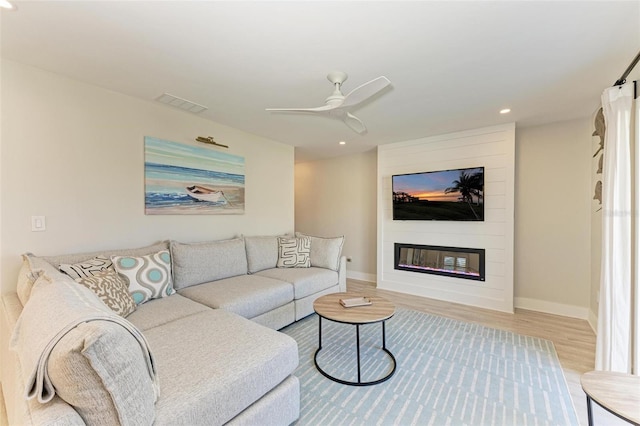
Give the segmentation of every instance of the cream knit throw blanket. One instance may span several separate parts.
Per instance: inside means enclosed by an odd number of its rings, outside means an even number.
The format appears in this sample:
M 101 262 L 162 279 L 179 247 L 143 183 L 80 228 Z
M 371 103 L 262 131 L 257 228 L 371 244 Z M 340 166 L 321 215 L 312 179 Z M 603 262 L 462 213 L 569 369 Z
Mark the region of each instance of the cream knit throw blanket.
M 25 377 L 27 399 L 37 398 L 40 403 L 49 402 L 56 393 L 48 374 L 48 360 L 54 347 L 68 332 L 81 323 L 98 320 L 115 322 L 130 332 L 138 342 L 147 363 L 148 371 L 153 383 L 157 398 L 160 394 L 153 357 L 144 336 L 135 326 L 109 309 L 92 291 L 70 280 L 53 279 L 43 274 L 35 282 L 28 302 L 24 308 L 16 324 L 11 340 L 10 348 L 17 352 Z

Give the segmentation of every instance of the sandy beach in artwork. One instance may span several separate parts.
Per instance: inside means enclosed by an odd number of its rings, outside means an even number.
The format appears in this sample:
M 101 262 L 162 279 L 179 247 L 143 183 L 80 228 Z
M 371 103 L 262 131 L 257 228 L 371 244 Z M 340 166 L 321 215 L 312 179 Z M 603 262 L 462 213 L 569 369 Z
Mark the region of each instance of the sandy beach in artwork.
M 190 215 L 211 214 L 215 209 L 215 214 L 244 214 L 244 188 L 217 186 L 214 189 L 223 191 L 224 195 L 228 203 L 219 205 L 212 203 L 204 202 L 193 200 L 183 201 L 179 204 L 167 205 L 161 205 L 150 207 L 148 202 L 144 211 L 148 215 Z M 186 190 L 184 193 L 187 196 Z

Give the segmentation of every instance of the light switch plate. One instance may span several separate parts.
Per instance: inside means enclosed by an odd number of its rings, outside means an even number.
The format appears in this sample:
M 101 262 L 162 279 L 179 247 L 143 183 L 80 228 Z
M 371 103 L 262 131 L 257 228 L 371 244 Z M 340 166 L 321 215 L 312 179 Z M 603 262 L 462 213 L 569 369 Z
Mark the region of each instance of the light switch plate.
M 32 232 L 36 232 L 45 231 L 46 229 L 46 225 L 45 216 L 32 216 L 31 218 Z

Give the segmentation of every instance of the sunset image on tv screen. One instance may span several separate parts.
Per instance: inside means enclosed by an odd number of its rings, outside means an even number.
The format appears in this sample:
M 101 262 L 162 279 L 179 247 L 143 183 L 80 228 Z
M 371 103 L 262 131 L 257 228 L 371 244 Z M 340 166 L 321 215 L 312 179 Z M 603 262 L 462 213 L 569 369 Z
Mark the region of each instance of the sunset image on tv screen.
M 393 200 L 393 220 L 439 220 L 462 221 L 484 221 L 484 167 L 472 168 L 398 175 L 392 176 Z

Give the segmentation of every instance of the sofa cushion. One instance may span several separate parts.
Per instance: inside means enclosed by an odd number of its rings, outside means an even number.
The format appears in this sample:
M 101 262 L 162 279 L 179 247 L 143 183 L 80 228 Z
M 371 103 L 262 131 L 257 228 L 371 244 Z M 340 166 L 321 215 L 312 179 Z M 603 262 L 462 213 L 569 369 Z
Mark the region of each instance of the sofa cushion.
M 89 276 L 83 276 L 75 281 L 93 291 L 100 299 L 106 305 L 120 316 L 126 317 L 136 310 L 136 304 L 129 292 L 127 284 L 122 280 L 114 269 L 110 268 Z
M 131 322 L 143 332 L 152 328 L 160 326 L 169 322 L 201 312 L 210 310 L 210 308 L 178 294 L 175 294 L 169 297 L 152 300 L 138 307 L 135 312 L 128 316 L 127 320 Z
M 137 257 L 133 256 L 112 256 L 111 259 L 116 270 L 122 279 L 127 283 L 129 291 L 137 305 L 144 303 L 152 299 L 167 297 L 175 293 L 172 282 L 171 261 L 169 250 L 164 250 L 157 253 Z
M 303 424 L 296 422 L 300 416 L 300 383 L 298 378 L 294 375 L 290 376 L 258 401 L 246 409 L 226 425 L 231 426 L 281 425 Z
M 338 272 L 323 268 L 309 267 L 311 268 L 274 268 L 258 272 L 256 275 L 275 279 L 293 284 L 294 292 L 294 298 L 297 300 L 336 285 L 338 282 Z
M 140 351 L 140 346 L 134 337 L 120 325 L 105 321 L 92 321 L 80 324 L 64 336 L 56 345 L 52 351 L 48 365 L 49 376 L 57 393 L 61 398 L 74 407 L 87 424 L 128 424 L 137 425 L 152 424 L 155 416 L 155 409 L 154 405 L 156 397 L 153 384 L 148 372 L 146 363 Z
M 248 272 L 251 274 L 258 272 L 265 269 L 275 268 L 278 260 L 278 236 L 254 236 L 252 237 L 244 237 L 248 267 Z
M 113 269 L 112 261 L 108 258 L 104 256 L 97 256 L 92 259 L 86 260 L 86 261 L 73 264 L 59 264 L 59 270 L 74 279 L 92 276 L 106 269 Z
M 173 270 L 176 289 L 182 289 L 190 286 L 235 276 L 247 274 L 247 258 L 243 239 L 236 239 L 197 243 L 187 244 L 171 241 L 171 251 L 173 258 Z
M 217 425 L 226 423 L 263 396 L 293 373 L 298 364 L 298 352 L 296 342 L 288 336 L 261 326 L 224 310 L 208 310 L 148 330 L 145 334 L 154 352 L 162 393 L 156 404 L 156 425 Z
M 111 258 L 111 256 L 142 256 L 169 249 L 168 241 L 163 241 L 148 246 L 130 249 L 124 249 L 106 250 L 95 252 L 82 253 L 54 256 L 43 256 L 42 259 L 55 266 L 56 270 L 61 264 L 73 264 L 83 262 L 89 260 L 98 256 L 102 256 L 107 258 Z
M 180 290 L 179 294 L 197 302 L 216 309 L 224 309 L 247 318 L 252 318 L 287 304 L 293 300 L 293 286 L 289 283 L 274 279 L 253 275 L 241 275 L 195 286 Z
M 310 239 L 307 237 L 302 237 L 298 238 L 294 237 L 278 237 L 278 253 L 277 268 L 308 268 L 310 265 Z
M 310 251 L 310 262 L 311 266 L 325 268 L 337 271 L 340 265 L 340 259 L 344 242 L 344 236 L 329 238 L 309 236 L 311 242 Z M 295 233 L 298 238 L 306 235 L 300 233 Z

